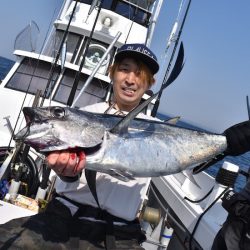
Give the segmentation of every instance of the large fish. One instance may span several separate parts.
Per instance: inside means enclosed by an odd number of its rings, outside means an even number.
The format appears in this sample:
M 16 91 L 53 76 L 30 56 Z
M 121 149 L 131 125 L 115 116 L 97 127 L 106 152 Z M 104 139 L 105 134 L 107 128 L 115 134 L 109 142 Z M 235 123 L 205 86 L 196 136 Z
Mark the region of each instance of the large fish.
M 69 149 L 74 150 L 85 150 L 87 162 L 86 168 L 101 172 L 107 173 L 125 181 L 137 177 L 145 177 L 162 176 L 176 173 L 195 166 L 212 158 L 221 153 L 227 148 L 226 137 L 222 135 L 213 134 L 184 128 L 178 126 L 156 121 L 140 119 L 130 119 L 131 112 L 124 118 L 119 116 L 104 114 L 96 114 L 76 109 L 64 107 L 53 107 L 33 108 L 25 107 L 23 111 L 28 125 L 15 136 L 15 140 L 24 140 L 24 142 L 40 152 L 45 154 L 52 151 Z

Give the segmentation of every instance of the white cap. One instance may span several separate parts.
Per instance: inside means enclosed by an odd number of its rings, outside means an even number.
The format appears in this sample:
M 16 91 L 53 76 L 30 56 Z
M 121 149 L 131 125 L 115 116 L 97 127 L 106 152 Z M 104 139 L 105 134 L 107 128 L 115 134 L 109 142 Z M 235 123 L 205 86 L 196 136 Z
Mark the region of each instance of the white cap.
M 239 166 L 236 165 L 226 161 L 225 160 L 222 166 L 223 169 L 224 167 L 224 169 L 232 172 L 236 172 L 236 174 L 239 170 Z

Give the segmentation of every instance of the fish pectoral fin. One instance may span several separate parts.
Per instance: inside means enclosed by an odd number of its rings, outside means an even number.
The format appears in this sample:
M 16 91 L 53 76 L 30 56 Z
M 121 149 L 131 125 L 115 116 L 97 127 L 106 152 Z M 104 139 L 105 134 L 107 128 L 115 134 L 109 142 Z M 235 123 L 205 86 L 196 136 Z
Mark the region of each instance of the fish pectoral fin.
M 134 178 L 132 174 L 127 171 L 122 171 L 115 169 L 110 169 L 110 173 L 109 174 L 113 177 L 119 180 L 126 182 L 133 180 L 134 180 Z
M 187 169 L 182 171 L 183 173 L 189 180 L 191 182 L 197 187 L 200 189 L 203 189 L 201 187 L 195 179 L 192 173 L 192 170 L 191 169 Z

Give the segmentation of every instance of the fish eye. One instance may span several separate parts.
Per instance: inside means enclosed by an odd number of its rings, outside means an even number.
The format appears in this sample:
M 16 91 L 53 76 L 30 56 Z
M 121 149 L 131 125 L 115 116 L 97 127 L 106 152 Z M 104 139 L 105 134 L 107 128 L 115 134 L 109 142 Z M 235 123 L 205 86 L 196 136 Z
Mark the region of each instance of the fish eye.
M 52 116 L 56 118 L 63 118 L 65 115 L 65 109 L 61 107 L 52 107 L 50 110 L 51 117 Z

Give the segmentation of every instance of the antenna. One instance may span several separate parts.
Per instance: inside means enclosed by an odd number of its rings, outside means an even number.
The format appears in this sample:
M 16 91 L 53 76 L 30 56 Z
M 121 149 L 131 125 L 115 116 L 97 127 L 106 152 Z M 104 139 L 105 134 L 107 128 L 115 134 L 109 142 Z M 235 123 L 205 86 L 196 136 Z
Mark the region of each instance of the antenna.
M 249 121 L 250 119 L 250 108 L 248 95 L 247 94 L 246 99 L 247 107 L 248 115 Z
M 162 84 L 164 84 L 168 77 L 172 63 L 180 38 L 182 32 L 186 19 L 191 3 L 192 0 L 189 0 L 189 1 L 186 8 L 182 22 L 178 32 L 177 37 L 175 41 L 174 47 L 166 70 Z M 154 106 L 151 113 L 153 117 L 156 116 L 158 110 L 159 104 L 160 106 L 160 101 L 162 93 L 162 90 L 158 95 Z

